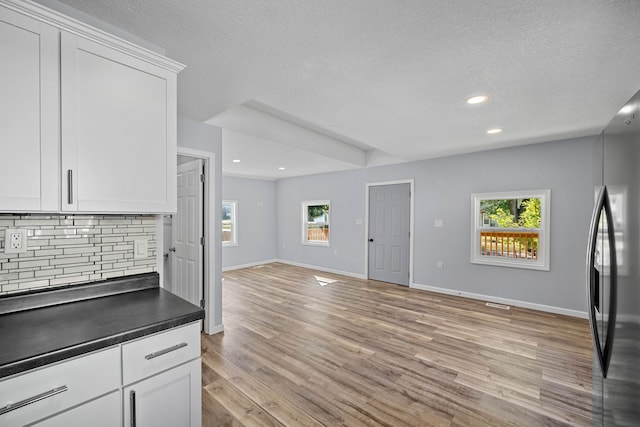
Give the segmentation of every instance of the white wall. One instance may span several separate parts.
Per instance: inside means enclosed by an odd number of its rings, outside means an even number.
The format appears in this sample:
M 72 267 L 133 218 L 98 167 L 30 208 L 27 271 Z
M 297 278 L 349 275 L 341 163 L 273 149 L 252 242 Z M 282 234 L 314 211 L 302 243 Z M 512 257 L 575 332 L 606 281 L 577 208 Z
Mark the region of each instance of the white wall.
M 213 273 L 210 282 L 204 285 L 209 287 L 208 312 L 208 331 L 212 333 L 222 331 L 222 256 L 220 247 L 221 235 L 221 229 L 217 225 L 221 223 L 221 211 L 222 177 L 221 173 L 222 143 L 222 128 L 206 124 L 182 117 L 178 117 L 178 147 L 182 147 L 208 153 L 214 158 L 213 175 L 208 177 L 209 183 L 213 185 L 215 195 L 214 200 L 209 200 L 211 217 L 205 220 L 214 225 L 214 238 L 208 249 L 213 252 Z
M 438 287 L 447 292 L 484 295 L 496 300 L 522 301 L 534 306 L 556 308 L 563 312 L 580 315 L 586 311 L 585 270 L 586 237 L 593 203 L 592 170 L 595 136 L 550 143 L 529 145 L 395 165 L 279 180 L 277 186 L 278 258 L 290 262 L 315 266 L 354 275 L 364 275 L 365 233 L 364 224 L 357 225 L 356 220 L 365 218 L 365 183 L 415 178 L 414 284 Z M 551 251 L 550 272 L 479 265 L 469 263 L 470 243 L 470 193 L 551 188 Z M 301 245 L 301 200 L 331 199 L 331 246 L 327 248 Z M 434 219 L 444 219 L 444 228 L 434 228 Z M 444 270 L 438 270 L 435 263 L 439 260 L 444 261 Z
M 257 264 L 273 261 L 276 257 L 277 242 L 276 197 L 276 182 L 272 181 L 230 177 L 224 176 L 222 182 L 222 200 L 237 200 L 237 246 L 222 246 L 222 269 L 228 269 Z

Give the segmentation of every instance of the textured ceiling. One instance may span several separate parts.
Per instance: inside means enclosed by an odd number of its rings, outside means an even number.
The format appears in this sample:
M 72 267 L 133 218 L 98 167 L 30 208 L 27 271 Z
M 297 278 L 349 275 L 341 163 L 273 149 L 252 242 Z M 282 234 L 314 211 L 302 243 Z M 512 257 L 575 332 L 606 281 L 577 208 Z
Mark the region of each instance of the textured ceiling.
M 304 144 L 298 147 L 271 138 L 294 125 L 360 151 L 369 167 L 368 159 L 383 158 L 391 162 L 421 159 L 506 146 L 596 134 L 631 95 L 640 89 L 640 0 L 440 0 L 228 0 L 224 1 L 118 0 L 61 0 L 68 5 L 166 49 L 167 56 L 188 65 L 179 77 L 179 114 L 221 125 L 229 130 L 223 153 L 224 172 L 245 175 L 257 175 L 237 168 L 231 172 L 227 147 L 235 146 L 237 156 L 250 156 L 265 139 L 286 152 L 307 153 Z M 272 121 L 258 130 L 246 126 L 255 112 L 274 116 Z M 491 98 L 485 105 L 469 106 L 464 101 L 469 95 L 485 93 Z M 272 179 L 280 176 L 276 166 L 263 159 L 264 172 L 273 168 Z M 497 135 L 486 135 L 487 128 L 500 127 L 505 130 Z M 325 160 L 339 162 L 332 147 Z M 348 160 L 349 167 L 363 167 Z M 238 133 L 249 133 L 250 137 L 238 137 Z M 230 123 L 245 123 L 236 129 Z M 333 164 L 339 170 L 344 164 Z

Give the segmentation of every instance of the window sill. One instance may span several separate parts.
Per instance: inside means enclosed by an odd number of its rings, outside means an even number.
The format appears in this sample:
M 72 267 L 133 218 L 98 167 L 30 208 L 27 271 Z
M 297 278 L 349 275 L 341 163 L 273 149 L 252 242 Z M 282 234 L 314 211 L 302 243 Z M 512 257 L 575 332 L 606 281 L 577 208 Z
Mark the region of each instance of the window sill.
M 300 243 L 302 244 L 301 245 L 309 246 L 326 247 L 330 247 L 330 243 L 328 242 L 314 242 L 304 241 Z
M 472 259 L 470 262 L 473 264 L 486 265 L 490 266 L 514 268 L 534 270 L 543 271 L 548 271 L 550 270 L 549 266 L 541 263 L 525 263 L 513 260 L 494 260 L 476 259 Z

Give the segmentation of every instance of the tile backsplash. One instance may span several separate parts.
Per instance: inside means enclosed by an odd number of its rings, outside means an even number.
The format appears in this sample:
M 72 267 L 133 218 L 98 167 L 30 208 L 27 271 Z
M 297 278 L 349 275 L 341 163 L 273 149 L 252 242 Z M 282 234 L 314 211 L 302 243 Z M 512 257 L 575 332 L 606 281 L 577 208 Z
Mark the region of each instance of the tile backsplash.
M 0 294 L 27 290 L 36 288 L 57 286 L 156 271 L 156 217 L 151 215 L 29 215 L 0 214 Z M 7 228 L 28 230 L 28 244 L 26 253 L 5 253 L 5 232 Z M 134 259 L 134 240 L 146 240 L 148 244 L 147 257 Z

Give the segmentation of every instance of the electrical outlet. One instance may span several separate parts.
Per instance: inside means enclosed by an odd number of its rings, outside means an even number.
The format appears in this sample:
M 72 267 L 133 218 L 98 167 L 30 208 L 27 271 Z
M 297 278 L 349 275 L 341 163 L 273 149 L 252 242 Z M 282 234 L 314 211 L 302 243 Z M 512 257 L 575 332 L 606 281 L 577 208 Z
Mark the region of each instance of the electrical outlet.
M 23 253 L 27 251 L 27 238 L 28 230 L 24 229 L 7 229 L 5 232 L 5 253 Z
M 437 268 L 439 269 L 443 269 L 444 267 L 443 261 L 437 261 Z
M 139 240 L 134 240 L 134 259 L 147 258 L 148 256 L 148 240 L 144 239 L 137 239 Z

